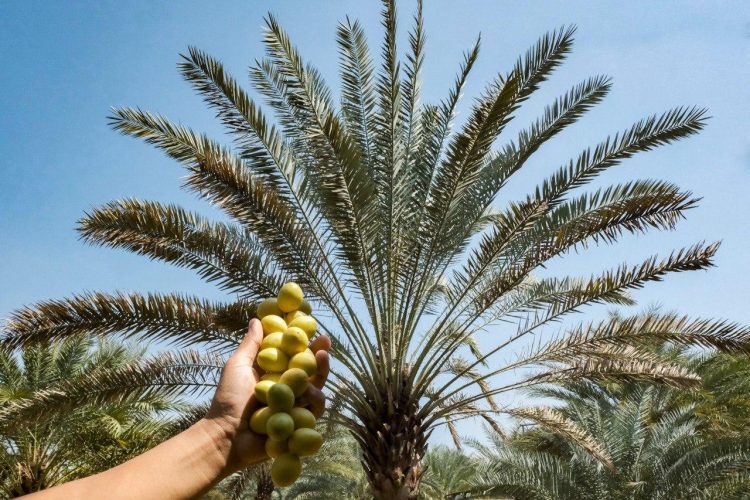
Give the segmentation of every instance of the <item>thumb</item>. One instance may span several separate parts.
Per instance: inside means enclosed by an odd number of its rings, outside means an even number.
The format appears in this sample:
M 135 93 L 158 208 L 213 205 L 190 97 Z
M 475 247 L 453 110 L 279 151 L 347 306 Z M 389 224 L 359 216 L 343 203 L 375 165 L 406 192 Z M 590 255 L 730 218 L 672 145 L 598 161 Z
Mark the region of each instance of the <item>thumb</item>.
M 261 324 L 258 319 L 255 318 L 250 321 L 249 325 L 248 332 L 239 345 L 233 356 L 234 357 L 249 359 L 251 364 L 254 362 L 263 339 L 263 332 Z

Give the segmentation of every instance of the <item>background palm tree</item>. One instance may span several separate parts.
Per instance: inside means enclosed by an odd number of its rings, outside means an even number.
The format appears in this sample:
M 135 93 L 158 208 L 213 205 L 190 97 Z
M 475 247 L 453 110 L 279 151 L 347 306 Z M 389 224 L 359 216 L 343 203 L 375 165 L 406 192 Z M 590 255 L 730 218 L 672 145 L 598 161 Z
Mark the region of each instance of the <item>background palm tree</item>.
M 46 396 L 62 397 L 94 374 L 119 370 L 141 361 L 144 351 L 105 340 L 100 341 L 84 336 L 74 336 L 59 342 L 30 346 L 18 351 L 0 348 L 0 437 L 4 445 L 0 448 L 0 497 L 16 497 L 108 469 L 152 447 L 171 435 L 175 425 L 164 415 L 170 411 L 182 410 L 183 406 L 161 395 L 127 398 L 103 404 L 82 401 L 74 407 L 65 406 L 49 408 L 41 413 L 24 411 L 29 401 L 36 402 Z
M 684 355 L 686 365 L 701 377 L 701 385 L 697 391 L 685 391 L 674 395 L 674 405 L 693 405 L 695 414 L 700 417 L 700 431 L 708 436 L 725 438 L 733 436 L 737 437 L 746 436 L 750 433 L 750 423 L 748 419 L 750 412 L 750 361 L 747 357 L 723 353 L 711 353 L 699 355 Z
M 428 499 L 437 499 L 464 498 L 456 492 L 464 492 L 476 485 L 478 472 L 482 464 L 477 458 L 466 454 L 460 449 L 452 449 L 445 446 L 438 446 L 430 449 L 426 455 L 424 462 L 426 470 L 422 483 L 420 494 L 421 498 Z
M 589 383 L 577 383 L 560 388 L 549 388 L 539 391 L 541 395 L 555 398 L 562 406 L 559 410 L 591 436 L 611 460 L 610 466 L 604 466 L 600 460 L 574 442 L 542 429 L 534 429 L 519 433 L 508 440 L 494 434 L 493 445 L 475 444 L 488 465 L 476 478 L 474 487 L 467 490 L 476 493 L 506 496 L 518 499 L 641 499 L 746 498 L 750 493 L 750 439 L 724 436 L 720 438 L 701 432 L 703 422 L 695 412 L 695 405 L 674 405 L 679 398 L 679 391 L 666 391 L 654 386 L 641 385 L 628 387 L 624 392 Z
M 361 24 L 346 20 L 337 29 L 342 83 L 339 107 L 318 71 L 304 60 L 273 16 L 268 15 L 264 37 L 268 56 L 249 68 L 252 84 L 275 115 L 274 122 L 216 59 L 192 47 L 184 56 L 179 69 L 217 115 L 233 139 L 233 150 L 161 116 L 130 108 L 115 108 L 110 121 L 116 130 L 151 143 L 188 168 L 184 186 L 222 210 L 231 220 L 216 222 L 173 205 L 131 199 L 115 201 L 84 216 L 78 231 L 88 243 L 131 250 L 150 258 L 189 268 L 234 296 L 228 303 L 217 303 L 182 295 L 97 293 L 41 303 L 17 311 L 7 324 L 4 342 L 10 347 L 87 332 L 100 335 L 117 334 L 172 343 L 177 348 L 199 343 L 209 354 L 177 352 L 127 377 L 99 381 L 99 391 L 110 395 L 182 387 L 192 391 L 214 384 L 221 354 L 238 344 L 258 299 L 276 294 L 281 283 L 292 279 L 301 285 L 317 307 L 320 329 L 332 337 L 337 362 L 330 385 L 342 398 L 341 408 L 328 416 L 349 430 L 362 449 L 362 461 L 373 495 L 381 499 L 417 497 L 428 439 L 434 428 L 476 416 L 493 425 L 496 413 L 515 415 L 561 430 L 607 462 L 587 435 L 554 410 L 505 406 L 493 398 L 554 380 L 655 379 L 682 385 L 696 384 L 697 377 L 688 370 L 638 346 L 647 339 L 745 350 L 749 329 L 719 321 L 691 320 L 671 315 L 611 320 L 574 329 L 567 335 L 529 347 L 529 337 L 544 338 L 545 327 L 591 303 L 633 304 L 628 292 L 669 273 L 710 267 L 718 244 L 702 244 L 583 277 L 534 277 L 537 270 L 569 252 L 617 242 L 623 234 L 672 229 L 698 199 L 668 182 L 641 179 L 582 193 L 578 190 L 629 157 L 695 134 L 705 126 L 706 112 L 683 106 L 642 120 L 562 163 L 530 195 L 512 201 L 506 192 L 501 207 L 493 203 L 508 182 L 543 145 L 601 101 L 611 88 L 609 78 L 598 75 L 576 84 L 547 106 L 541 117 L 494 147 L 519 108 L 570 54 L 575 28 L 563 27 L 544 36 L 507 72 L 496 76 L 474 102 L 463 124 L 454 123 L 459 99 L 479 53 L 480 39 L 468 50 L 446 98 L 438 104 L 421 104 L 420 93 L 425 40 L 421 1 L 409 35 L 405 60 L 398 61 L 396 5 L 386 0 L 382 16 L 385 32 L 379 70 L 375 69 Z M 499 383 L 495 376 L 528 367 L 516 381 Z M 507 363 L 501 357 L 521 345 L 529 350 Z M 510 332 L 497 328 L 509 320 L 518 327 Z

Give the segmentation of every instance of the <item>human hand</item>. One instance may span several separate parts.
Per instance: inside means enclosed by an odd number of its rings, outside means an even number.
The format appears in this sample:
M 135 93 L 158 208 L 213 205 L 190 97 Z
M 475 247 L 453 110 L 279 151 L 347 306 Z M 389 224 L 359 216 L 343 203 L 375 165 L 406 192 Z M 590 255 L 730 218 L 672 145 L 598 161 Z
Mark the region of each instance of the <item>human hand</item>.
M 227 474 L 236 471 L 269 458 L 264 450 L 265 437 L 254 433 L 249 426 L 250 415 L 262 405 L 254 396 L 255 385 L 261 378 L 255 361 L 263 336 L 260 320 L 254 319 L 250 322 L 248 333 L 235 352 L 229 359 L 224 368 L 209 411 L 204 420 L 218 427 L 228 441 L 227 464 Z M 328 351 L 332 345 L 328 336 L 320 336 L 311 342 L 310 348 L 316 355 L 318 373 L 311 377 L 307 391 L 301 396 L 300 400 L 318 419 L 325 409 L 325 396 L 321 390 L 329 374 L 329 358 Z

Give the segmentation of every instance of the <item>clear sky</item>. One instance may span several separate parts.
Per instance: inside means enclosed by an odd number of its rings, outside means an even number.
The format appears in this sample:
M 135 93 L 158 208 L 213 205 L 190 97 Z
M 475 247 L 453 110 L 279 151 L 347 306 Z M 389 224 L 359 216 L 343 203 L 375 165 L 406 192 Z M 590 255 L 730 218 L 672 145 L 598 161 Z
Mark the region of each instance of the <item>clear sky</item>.
M 174 202 L 212 214 L 217 212 L 178 188 L 182 169 L 151 147 L 112 132 L 105 123 L 110 105 L 131 105 L 158 112 L 200 130 L 221 134 L 215 120 L 176 71 L 177 56 L 193 44 L 222 59 L 239 80 L 246 81 L 247 65 L 263 55 L 260 40 L 263 15 L 270 10 L 276 14 L 308 61 L 315 63 L 335 90 L 339 87 L 334 28 L 347 14 L 364 22 L 375 54 L 380 53 L 379 3 L 375 1 L 253 0 L 214 2 L 20 1 L 0 1 L 0 266 L 0 318 L 22 304 L 88 290 L 180 291 L 219 299 L 223 295 L 184 270 L 177 270 L 119 251 L 83 246 L 72 228 L 84 211 L 114 199 L 128 197 Z M 685 273 L 648 286 L 636 295 L 642 305 L 656 304 L 695 315 L 728 318 L 750 323 L 750 265 L 747 255 L 750 214 L 750 137 L 747 132 L 750 115 L 750 4 L 743 1 L 518 2 L 490 0 L 427 0 L 425 13 L 428 35 L 423 100 L 437 102 L 449 88 L 463 53 L 481 30 L 483 49 L 466 91 L 466 105 L 498 71 L 508 72 L 516 57 L 545 32 L 565 24 L 578 24 L 577 43 L 568 61 L 525 107 L 511 131 L 529 123 L 551 99 L 590 75 L 607 74 L 615 80 L 609 99 L 537 154 L 503 196 L 514 200 L 581 149 L 647 115 L 684 104 L 706 106 L 713 118 L 703 134 L 625 162 L 605 176 L 607 183 L 642 177 L 669 179 L 704 198 L 674 233 L 625 238 L 624 243 L 562 260 L 556 270 L 578 276 L 703 240 L 723 240 L 715 268 L 706 272 Z M 400 26 L 405 34 L 415 3 L 400 2 Z

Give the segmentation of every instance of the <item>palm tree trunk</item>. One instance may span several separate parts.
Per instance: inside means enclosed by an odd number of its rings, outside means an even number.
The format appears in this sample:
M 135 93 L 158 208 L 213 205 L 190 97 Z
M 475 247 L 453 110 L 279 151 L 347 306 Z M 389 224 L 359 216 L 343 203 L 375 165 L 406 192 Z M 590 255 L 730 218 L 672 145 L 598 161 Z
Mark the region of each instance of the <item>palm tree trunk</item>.
M 270 467 L 264 464 L 263 466 L 258 467 L 258 472 L 256 478 L 256 493 L 255 498 L 258 500 L 271 500 L 274 489 L 274 485 L 271 476 Z
M 20 463 L 16 465 L 18 480 L 17 484 L 12 487 L 10 494 L 10 498 L 15 498 L 30 494 L 47 488 L 45 472 L 46 468 L 43 464 L 31 463 L 33 464 Z
M 362 446 L 362 463 L 374 498 L 378 500 L 405 500 L 418 498 L 420 483 L 424 471 L 422 460 L 426 452 L 428 435 L 421 421 L 416 415 L 418 408 L 409 396 L 408 388 L 402 387 L 399 395 L 388 394 L 381 400 L 392 402 L 381 410 L 381 418 L 368 420 L 365 424 L 366 431 L 360 439 Z

